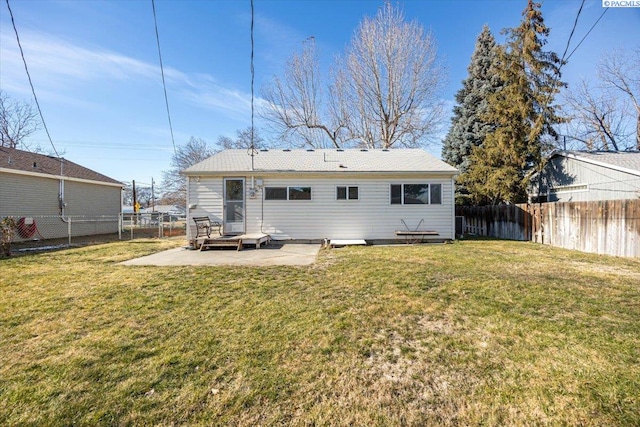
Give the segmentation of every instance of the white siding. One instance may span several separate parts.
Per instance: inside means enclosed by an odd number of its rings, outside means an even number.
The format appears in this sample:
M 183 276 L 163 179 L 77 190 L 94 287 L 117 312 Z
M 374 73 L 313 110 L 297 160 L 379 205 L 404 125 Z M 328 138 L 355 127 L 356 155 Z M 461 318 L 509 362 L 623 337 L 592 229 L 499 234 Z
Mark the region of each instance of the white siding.
M 191 217 L 208 216 L 213 221 L 223 222 L 223 179 L 220 177 L 211 178 L 207 177 L 200 178 L 188 177 L 188 187 L 187 191 L 188 197 L 187 203 L 188 209 L 188 239 L 191 239 L 195 226 Z M 189 207 L 195 205 L 194 209 Z
M 255 175 L 263 180 L 263 187 L 258 189 L 255 199 L 251 199 L 248 194 L 252 177 L 246 177 L 246 233 L 263 232 L 269 234 L 275 239 L 374 239 L 397 239 L 395 231 L 405 229 L 402 220 L 413 230 L 421 221 L 420 230 L 437 230 L 441 239 L 454 239 L 454 234 L 452 181 L 450 177 L 430 176 L 404 178 L 397 176 L 376 177 L 371 175 L 329 178 L 323 177 L 263 175 Z M 196 205 L 189 213 L 189 217 L 207 215 L 213 220 L 222 221 L 222 177 L 201 177 L 199 182 L 190 176 L 188 189 L 189 205 Z M 390 184 L 442 184 L 442 205 L 390 205 Z M 280 201 L 264 200 L 264 187 L 283 187 L 288 186 L 303 186 L 312 188 L 312 201 Z M 336 200 L 336 186 L 359 186 L 359 200 Z

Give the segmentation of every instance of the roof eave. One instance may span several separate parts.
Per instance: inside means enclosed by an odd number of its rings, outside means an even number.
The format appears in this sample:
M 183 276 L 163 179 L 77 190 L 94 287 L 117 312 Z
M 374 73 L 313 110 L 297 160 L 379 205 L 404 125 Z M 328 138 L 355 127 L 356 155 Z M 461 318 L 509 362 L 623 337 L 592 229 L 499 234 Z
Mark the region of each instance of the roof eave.
M 73 177 L 43 173 L 27 171 L 16 169 L 4 168 L 0 168 L 0 173 L 9 173 L 21 175 L 37 177 L 50 179 L 63 180 L 86 183 L 104 185 L 106 186 L 123 187 L 126 185 L 119 182 L 112 182 L 93 180 L 82 178 Z
M 623 167 L 609 163 L 596 160 L 585 157 L 578 154 L 573 153 L 564 151 L 551 152 L 550 159 L 557 156 L 561 156 L 566 158 L 570 158 L 576 160 L 581 161 L 603 167 L 634 175 L 640 176 L 640 170 L 631 169 Z
M 187 176 L 220 176 L 235 175 L 258 174 L 262 173 L 269 174 L 306 174 L 323 175 L 346 174 L 363 174 L 386 175 L 392 174 L 413 175 L 423 175 L 427 174 L 434 175 L 439 175 L 454 176 L 460 174 L 458 170 L 452 171 L 436 171 L 432 170 L 418 171 L 376 171 L 356 170 L 313 171 L 285 170 L 276 170 L 257 169 L 253 170 L 239 170 L 217 171 L 182 171 L 181 174 Z

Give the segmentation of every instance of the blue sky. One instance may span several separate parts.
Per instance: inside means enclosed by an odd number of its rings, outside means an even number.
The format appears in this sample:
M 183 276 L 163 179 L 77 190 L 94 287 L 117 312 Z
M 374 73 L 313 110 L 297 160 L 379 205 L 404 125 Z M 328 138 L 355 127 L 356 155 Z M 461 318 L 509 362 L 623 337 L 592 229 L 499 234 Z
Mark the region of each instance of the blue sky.
M 162 87 L 151 0 L 114 1 L 9 0 L 26 59 L 46 123 L 56 148 L 67 158 L 118 180 L 148 183 L 161 180 L 161 171 L 169 169 L 173 151 Z M 219 135 L 234 136 L 236 131 L 250 125 L 250 0 L 156 0 L 156 11 L 172 121 L 176 145 L 184 144 L 192 135 L 214 144 Z M 282 70 L 287 59 L 309 36 L 314 36 L 324 66 L 328 67 L 333 57 L 343 52 L 363 16 L 374 16 L 383 0 L 255 0 L 255 87 L 258 98 L 261 86 Z M 415 20 L 434 33 L 449 76 L 443 98 L 450 106 L 464 78 L 476 38 L 485 23 L 502 42 L 501 29 L 518 25 L 527 0 L 406 0 L 399 3 L 408 20 Z M 594 79 L 596 61 L 611 49 L 634 49 L 640 46 L 640 8 L 610 8 L 563 69 L 564 79 L 571 84 L 582 77 Z M 30 101 L 32 97 L 5 2 L 0 7 L 0 88 L 14 99 Z M 580 4 L 579 0 L 546 0 L 541 9 L 551 32 L 548 47 L 562 55 Z M 600 0 L 586 0 L 569 51 L 573 49 L 605 10 Z M 31 137 L 31 142 L 51 152 L 46 134 L 42 131 Z M 437 156 L 440 152 L 440 146 L 434 145 L 429 150 Z

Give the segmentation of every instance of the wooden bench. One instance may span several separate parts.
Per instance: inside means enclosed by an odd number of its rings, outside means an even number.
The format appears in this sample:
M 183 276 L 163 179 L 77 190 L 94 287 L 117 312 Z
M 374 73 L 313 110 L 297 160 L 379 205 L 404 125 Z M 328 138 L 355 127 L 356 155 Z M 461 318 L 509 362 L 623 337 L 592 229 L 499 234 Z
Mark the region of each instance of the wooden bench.
M 408 243 L 414 243 L 423 242 L 427 236 L 437 236 L 440 234 L 436 231 L 424 230 L 398 230 L 394 232 L 398 236 L 403 236 Z
M 396 236 L 404 236 L 408 243 L 416 243 L 420 241 L 424 242 L 425 237 L 430 236 L 437 236 L 440 234 L 436 231 L 428 230 L 419 230 L 425 219 L 421 219 L 417 226 L 413 229 L 408 226 L 404 219 L 400 219 L 405 228 L 404 230 L 396 230 L 395 232 Z

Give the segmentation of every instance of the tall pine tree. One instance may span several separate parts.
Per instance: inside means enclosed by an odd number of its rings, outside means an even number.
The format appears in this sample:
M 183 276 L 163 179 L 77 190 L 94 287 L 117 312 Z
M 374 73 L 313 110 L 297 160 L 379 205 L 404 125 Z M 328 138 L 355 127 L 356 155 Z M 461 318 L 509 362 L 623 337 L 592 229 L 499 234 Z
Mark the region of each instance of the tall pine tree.
M 541 167 L 546 148 L 545 138 L 556 138 L 557 134 L 552 127 L 564 120 L 557 114 L 557 107 L 553 105 L 554 98 L 564 84 L 560 81 L 559 70 L 561 61 L 554 52 L 542 50 L 550 31 L 544 23 L 539 3 L 529 0 L 519 27 L 506 30 L 507 38 L 505 48 L 500 50 L 499 60 L 494 71 L 504 82 L 503 88 L 489 97 L 488 109 L 485 120 L 496 124 L 495 130 L 489 133 L 482 145 L 473 149 L 470 168 L 461 178 L 476 203 L 516 203 L 525 201 L 530 172 Z
M 486 120 L 489 97 L 500 89 L 502 85 L 502 81 L 499 75 L 491 72 L 498 59 L 496 40 L 486 24 L 477 38 L 475 48 L 468 69 L 468 76 L 462 83 L 462 88 L 457 92 L 455 97 L 457 104 L 453 110 L 452 123 L 448 133 L 443 141 L 442 158 L 448 163 L 456 167 L 463 173 L 468 171 L 473 147 L 482 145 L 487 134 L 495 128 L 494 124 Z M 456 198 L 458 203 L 466 203 L 468 198 L 468 191 L 463 184 L 459 183 L 456 190 Z

